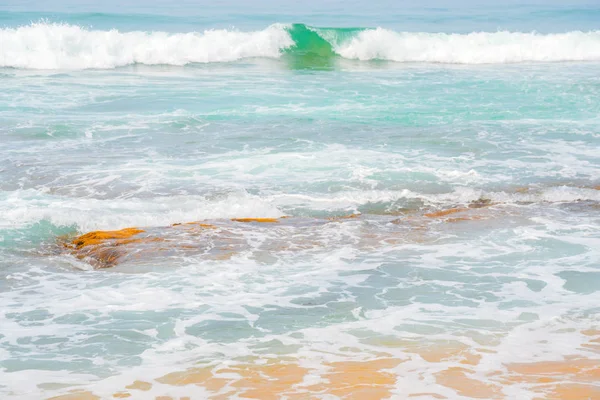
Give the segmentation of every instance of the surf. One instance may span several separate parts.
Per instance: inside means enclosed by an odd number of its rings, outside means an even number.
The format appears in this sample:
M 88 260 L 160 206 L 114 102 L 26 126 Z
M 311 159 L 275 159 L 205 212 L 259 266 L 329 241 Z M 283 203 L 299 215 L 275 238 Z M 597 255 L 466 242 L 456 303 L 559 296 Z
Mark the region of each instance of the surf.
M 337 59 L 368 61 L 376 60 L 401 63 L 476 64 L 494 64 L 543 62 L 600 61 L 600 31 L 555 33 L 547 34 L 502 31 L 498 32 L 474 32 L 466 34 L 416 32 L 398 32 L 383 28 L 321 28 L 300 24 L 273 24 L 262 30 L 250 31 L 215 29 L 198 32 L 171 33 L 159 31 L 141 31 L 95 30 L 76 25 L 42 21 L 24 26 L 0 29 L 0 67 L 22 69 L 57 70 L 110 69 L 136 64 L 185 66 L 191 64 L 227 63 L 256 58 L 283 59 L 292 67 L 310 68 L 330 65 Z

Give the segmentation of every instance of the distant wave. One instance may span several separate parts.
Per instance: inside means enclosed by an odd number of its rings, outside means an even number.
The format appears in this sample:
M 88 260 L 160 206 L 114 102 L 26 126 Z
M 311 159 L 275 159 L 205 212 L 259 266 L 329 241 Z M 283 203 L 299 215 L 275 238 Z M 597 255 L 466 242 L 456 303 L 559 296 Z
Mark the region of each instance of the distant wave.
M 397 32 L 381 28 L 372 29 L 354 28 L 315 28 L 300 24 L 274 24 L 261 31 L 209 30 L 202 32 L 178 33 L 133 31 L 129 32 L 91 30 L 75 25 L 40 22 L 21 27 L 0 29 L 0 67 L 31 69 L 66 69 L 113 68 L 134 64 L 158 65 L 184 65 L 192 63 L 230 62 L 248 58 L 273 58 L 290 57 L 333 58 L 341 57 L 346 59 L 459 64 L 489 64 L 531 62 L 600 61 L 600 31 L 547 34 L 508 32 L 479 32 L 463 34 Z

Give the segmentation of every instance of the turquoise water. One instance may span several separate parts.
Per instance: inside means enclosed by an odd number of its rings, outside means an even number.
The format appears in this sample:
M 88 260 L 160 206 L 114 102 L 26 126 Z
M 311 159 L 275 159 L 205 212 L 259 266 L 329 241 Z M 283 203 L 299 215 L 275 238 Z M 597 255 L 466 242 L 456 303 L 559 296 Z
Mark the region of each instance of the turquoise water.
M 477 397 L 435 380 L 438 373 L 464 364 L 457 356 L 435 361 L 403 345 L 463 347 L 481 359 L 468 367 L 468 376 L 498 388 L 495 397 L 529 399 L 548 389 L 532 382 L 508 383 L 485 374 L 519 363 L 563 360 L 566 356 L 598 360 L 597 350 L 581 332 L 600 328 L 600 24 L 600 9 L 595 2 L 510 2 L 501 7 L 483 2 L 448 3 L 336 2 L 290 5 L 260 1 L 250 6 L 244 3 L 150 2 L 7 2 L 0 7 L 0 397 L 39 400 L 81 389 L 107 399 L 136 380 L 152 382 L 152 390 L 131 395 L 208 398 L 210 388 L 161 384 L 160 376 L 202 365 L 216 372 L 238 362 L 267 363 L 285 356 L 313 374 L 293 390 L 310 398 L 336 398 L 336 393 L 314 392 L 309 386 L 327 373 L 330 363 L 391 357 L 404 361 L 391 369 L 396 379 L 388 394 L 401 399 L 419 392 L 459 399 Z M 90 260 L 78 259 L 61 245 L 67 238 L 93 230 L 113 230 L 136 226 L 167 243 L 136 248 L 113 268 L 98 270 Z M 209 233 L 189 232 L 169 225 L 202 220 L 218 227 Z M 277 224 L 235 223 L 230 218 L 283 218 Z M 234 385 L 219 389 L 224 396 L 244 398 L 244 391 Z M 560 379 L 599 388 L 596 381 L 575 376 Z M 357 213 L 358 218 L 328 220 Z M 456 207 L 457 213 L 433 215 Z

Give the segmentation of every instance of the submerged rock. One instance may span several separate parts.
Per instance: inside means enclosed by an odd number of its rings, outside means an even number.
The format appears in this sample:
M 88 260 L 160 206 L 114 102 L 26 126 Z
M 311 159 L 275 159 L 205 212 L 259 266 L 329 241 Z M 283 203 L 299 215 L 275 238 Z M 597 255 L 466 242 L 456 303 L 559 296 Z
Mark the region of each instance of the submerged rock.
M 108 240 L 117 239 L 126 239 L 146 231 L 136 228 L 126 228 L 121 230 L 115 231 L 94 231 L 80 236 L 73 240 L 72 243 L 75 247 L 79 249 L 87 246 L 94 245 L 102 244 Z
M 237 257 L 250 258 L 257 262 L 268 264 L 295 253 L 307 253 L 318 251 L 332 251 L 350 244 L 357 249 L 370 249 L 431 241 L 444 229 L 455 230 L 454 224 L 463 224 L 460 229 L 470 230 L 493 229 L 504 223 L 501 217 L 512 215 L 512 223 L 520 223 L 526 216 L 521 214 L 527 210 L 504 205 L 520 205 L 524 199 L 533 202 L 538 196 L 540 204 L 552 204 L 544 191 L 527 190 L 527 198 L 521 199 L 524 190 L 516 189 L 514 200 L 503 203 L 483 197 L 470 202 L 441 209 L 416 207 L 410 210 L 393 210 L 375 214 L 350 214 L 325 217 L 238 218 L 180 223 L 175 223 L 169 226 L 140 228 L 133 227 L 112 231 L 93 231 L 63 242 L 63 249 L 73 256 L 90 264 L 95 268 L 110 268 L 126 260 L 131 261 L 153 257 L 162 258 L 172 256 L 192 257 L 202 260 L 229 260 Z M 599 204 L 593 195 L 589 200 L 576 200 L 566 203 L 561 195 L 556 199 L 563 209 L 567 203 L 573 211 L 582 208 L 595 208 Z M 330 229 L 335 224 L 348 224 L 342 229 Z M 488 223 L 478 223 L 485 219 Z
M 242 222 L 246 223 L 250 222 L 267 223 L 276 223 L 280 221 L 276 218 L 235 218 L 230 220 L 237 222 Z
M 91 263 L 95 268 L 106 268 L 114 266 L 128 251 L 122 246 L 131 244 L 161 240 L 157 238 L 131 238 L 146 231 L 136 228 L 125 228 L 125 229 L 114 231 L 94 231 L 77 237 L 70 242 L 63 245 L 69 249 L 71 253 L 79 259 L 85 259 Z
M 427 226 L 427 220 L 452 214 L 461 211 L 478 212 L 469 208 L 444 210 L 434 213 L 417 215 L 403 218 L 409 224 L 405 226 L 390 224 L 396 216 L 390 215 L 368 216 L 354 214 L 325 218 L 236 218 L 228 220 L 204 221 L 177 223 L 163 227 L 150 227 L 143 229 L 133 227 L 115 231 L 96 231 L 83 234 L 63 244 L 71 255 L 90 264 L 96 269 L 112 267 L 126 260 L 133 261 L 154 256 L 161 258 L 176 255 L 200 258 L 206 260 L 227 260 L 240 255 L 252 258 L 261 263 L 271 263 L 277 261 L 277 254 L 331 250 L 338 244 L 342 246 L 352 241 L 358 248 L 371 248 L 420 240 L 421 233 L 414 231 Z M 331 242 L 331 230 L 326 227 L 334 224 L 348 224 L 348 230 L 338 232 L 340 241 Z

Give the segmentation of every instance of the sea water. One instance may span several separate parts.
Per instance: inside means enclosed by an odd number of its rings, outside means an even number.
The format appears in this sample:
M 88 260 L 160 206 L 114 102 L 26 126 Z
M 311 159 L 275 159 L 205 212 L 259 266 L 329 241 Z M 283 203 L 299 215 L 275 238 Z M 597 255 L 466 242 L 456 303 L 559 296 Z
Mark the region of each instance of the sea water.
M 17 399 L 202 398 L 414 398 L 599 399 L 600 393 L 600 7 L 596 1 L 464 2 L 329 1 L 281 2 L 123 1 L 3 1 L 0 5 L 0 397 Z M 122 229 L 135 226 L 162 240 L 138 249 L 112 268 L 102 269 L 64 248 L 73 237 L 90 231 Z M 194 221 L 210 224 L 210 232 L 198 233 L 171 226 Z M 276 222 L 235 222 L 231 218 L 270 218 Z

